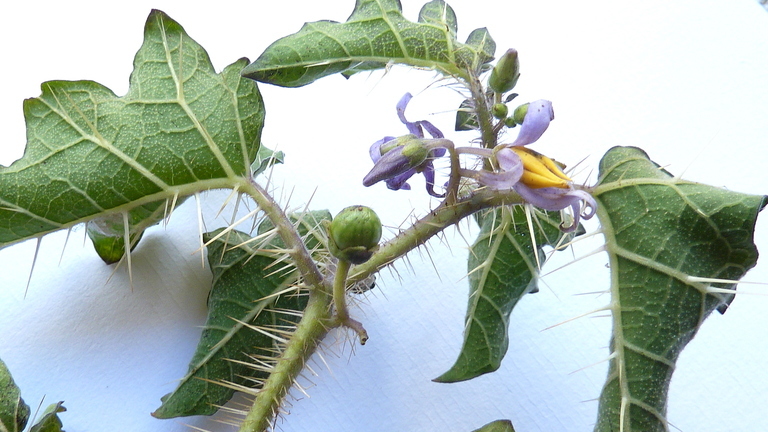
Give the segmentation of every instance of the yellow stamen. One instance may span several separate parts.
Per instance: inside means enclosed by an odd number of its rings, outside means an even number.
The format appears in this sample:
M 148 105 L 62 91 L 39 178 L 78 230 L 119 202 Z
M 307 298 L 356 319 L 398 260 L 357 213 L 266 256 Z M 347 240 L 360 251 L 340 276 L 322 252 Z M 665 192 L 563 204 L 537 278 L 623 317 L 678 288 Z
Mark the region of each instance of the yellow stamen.
M 524 184 L 532 188 L 556 187 L 561 188 L 568 188 L 568 182 L 573 181 L 563 173 L 560 164 L 546 156 L 524 147 L 510 147 L 521 159 L 523 163 L 524 171 L 520 181 Z

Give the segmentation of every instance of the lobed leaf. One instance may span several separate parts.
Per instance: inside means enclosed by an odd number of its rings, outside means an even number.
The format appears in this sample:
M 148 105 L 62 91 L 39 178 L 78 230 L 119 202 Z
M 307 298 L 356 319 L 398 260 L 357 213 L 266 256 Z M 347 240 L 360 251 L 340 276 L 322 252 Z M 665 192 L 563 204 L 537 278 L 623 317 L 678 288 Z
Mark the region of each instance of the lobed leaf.
M 397 0 L 357 0 L 354 10 L 346 22 L 320 21 L 305 24 L 297 33 L 282 38 L 273 43 L 252 63 L 242 71 L 243 76 L 259 81 L 286 87 L 300 87 L 311 83 L 320 78 L 337 73 L 342 73 L 347 76 L 357 72 L 384 68 L 393 63 L 435 69 L 446 75 L 468 79 L 484 70 L 484 66 L 493 59 L 495 43 L 485 28 L 473 30 L 465 43 L 461 43 L 456 39 L 457 23 L 453 9 L 442 0 L 432 0 L 422 8 L 417 22 L 411 22 L 403 17 L 401 3 Z
M 707 316 L 718 307 L 722 312 L 733 298 L 733 294 L 714 292 L 712 288 L 736 290 L 736 283 L 706 283 L 693 278 L 710 278 L 737 281 L 756 264 L 758 253 L 752 239 L 758 212 L 764 208 L 768 197 L 744 194 L 678 179 L 649 159 L 645 151 L 632 147 L 615 147 L 606 153 L 600 164 L 600 180 L 594 194 L 599 203 L 598 211 L 610 259 L 613 326 L 609 374 L 601 395 L 595 431 L 653 432 L 670 430 L 666 418 L 667 392 L 676 361 L 683 348 L 694 336 Z
M 59 403 L 49 405 L 43 413 L 39 421 L 31 428 L 30 432 L 63 432 L 63 425 L 57 414 L 59 413 L 66 412 L 66 408 L 63 406 L 63 402 L 57 402 Z
M 557 247 L 569 241 L 573 234 L 564 234 L 559 230 L 560 221 L 559 212 L 536 212 L 530 223 L 523 205 L 498 209 L 480 218 L 481 231 L 471 248 L 468 262 L 470 291 L 462 349 L 454 365 L 434 382 L 454 382 L 467 380 L 498 369 L 508 349 L 508 338 L 509 316 L 520 298 L 527 293 L 537 291 L 537 282 L 539 271 L 539 263 L 544 264 L 545 258 L 542 248 L 546 245 Z M 535 245 L 531 238 L 532 230 L 535 234 Z
M 126 211 L 153 202 L 171 200 L 211 188 L 232 187 L 237 180 L 250 174 L 250 166 L 258 150 L 264 115 L 262 99 L 255 84 L 240 77 L 239 72 L 249 61 L 242 58 L 217 74 L 203 48 L 187 35 L 182 27 L 162 12 L 153 10 L 147 19 L 143 43 L 135 57 L 129 92 L 118 98 L 110 89 L 91 81 L 52 81 L 42 84 L 42 96 L 24 101 L 28 142 L 24 156 L 9 167 L 0 167 L 0 247 L 67 227 L 95 218 Z
M 213 274 L 212 288 L 208 300 L 209 312 L 201 338 L 186 374 L 173 392 L 162 397 L 162 404 L 152 415 L 158 418 L 168 418 L 193 415 L 211 415 L 230 399 L 234 392 L 233 386 L 253 386 L 256 380 L 264 380 L 269 373 L 257 366 L 270 364 L 262 359 L 274 356 L 278 345 L 276 339 L 269 336 L 270 332 L 277 334 L 276 327 L 289 324 L 298 318 L 277 310 L 302 311 L 306 304 L 306 296 L 301 296 L 294 290 L 286 290 L 296 281 L 297 273 L 284 269 L 277 255 L 249 246 L 253 238 L 239 231 L 232 231 L 221 236 L 208 246 L 208 261 Z M 203 235 L 206 242 L 218 236 L 223 229 Z
M 273 252 L 284 247 L 282 241 L 274 232 L 272 223 L 266 219 L 258 226 L 256 239 L 238 231 L 225 232 L 221 229 L 204 235 L 205 243 L 215 239 L 208 247 L 208 261 L 213 273 L 212 287 L 208 302 L 209 312 L 203 333 L 186 375 L 175 391 L 162 398 L 162 405 L 152 414 L 157 418 L 166 418 L 193 415 L 211 415 L 229 400 L 238 386 L 257 387 L 255 383 L 268 377 L 269 371 L 252 364 L 270 365 L 270 358 L 277 358 L 281 344 L 267 333 L 278 334 L 286 340 L 292 324 L 297 321 L 307 302 L 307 297 L 289 288 L 296 282 L 297 274 L 279 253 Z M 319 261 L 324 259 L 325 239 L 320 227 L 322 221 L 331 219 L 330 211 L 322 210 L 290 215 L 309 250 L 317 251 Z
M 16 385 L 7 367 L 4 362 L 0 359 L 0 432 L 19 432 L 24 430 L 29 418 L 30 412 L 30 408 L 23 400 L 19 389 Z

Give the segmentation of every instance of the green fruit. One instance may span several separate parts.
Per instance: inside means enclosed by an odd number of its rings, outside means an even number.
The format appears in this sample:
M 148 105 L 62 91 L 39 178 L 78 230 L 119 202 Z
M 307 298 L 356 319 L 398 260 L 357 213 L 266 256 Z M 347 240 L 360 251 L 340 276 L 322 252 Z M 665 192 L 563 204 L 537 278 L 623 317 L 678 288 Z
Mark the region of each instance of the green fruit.
M 347 260 L 354 264 L 360 264 L 368 260 L 376 250 L 382 234 L 382 227 L 380 219 L 371 208 L 357 205 L 345 208 L 334 218 L 329 227 L 329 235 L 330 239 L 329 246 L 331 253 L 338 258 Z

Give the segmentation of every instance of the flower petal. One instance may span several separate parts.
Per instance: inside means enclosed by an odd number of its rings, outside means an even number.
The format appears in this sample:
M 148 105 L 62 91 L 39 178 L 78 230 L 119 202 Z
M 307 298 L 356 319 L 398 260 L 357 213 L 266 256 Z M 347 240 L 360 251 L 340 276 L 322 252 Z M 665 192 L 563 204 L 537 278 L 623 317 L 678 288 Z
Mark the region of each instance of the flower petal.
M 524 167 L 521 159 L 515 152 L 508 148 L 504 148 L 496 152 L 496 158 L 501 169 L 501 172 L 492 172 L 484 170 L 477 171 L 476 177 L 479 183 L 495 190 L 508 190 L 513 188 L 519 181 L 524 171 Z
M 383 145 L 395 139 L 395 137 L 387 136 L 373 143 L 369 149 L 369 154 L 374 164 L 382 157 L 381 148 Z
M 424 164 L 423 172 L 426 182 L 426 188 L 429 195 L 439 198 L 445 197 L 445 194 L 439 194 L 434 191 L 435 175 L 435 170 L 433 165 L 430 160 Z
M 409 122 L 406 118 L 404 114 L 408 104 L 413 97 L 410 93 L 406 93 L 400 100 L 396 105 L 397 113 L 398 117 L 402 123 L 406 126 L 411 134 L 415 135 L 420 138 L 424 138 L 423 131 L 419 122 Z
M 545 100 L 537 100 L 537 101 L 529 103 L 528 110 L 525 116 L 518 135 L 514 142 L 510 145 L 515 146 L 522 146 L 530 144 L 538 140 L 548 127 L 550 123 L 554 118 L 554 115 L 551 101 Z
M 595 199 L 588 192 L 580 190 L 555 188 L 556 187 L 533 189 L 521 183 L 517 183 L 514 187 L 515 191 L 519 193 L 524 200 L 537 207 L 550 211 L 559 211 L 571 206 L 574 219 L 573 223 L 568 226 L 561 226 L 560 229 L 567 233 L 573 231 L 579 226 L 580 218 L 589 219 L 594 216 L 597 206 Z M 585 203 L 582 209 L 582 201 Z
M 410 175 L 402 180 L 400 184 L 404 183 L 407 179 L 415 173 L 408 157 L 403 155 L 403 146 L 398 146 L 381 156 L 369 173 L 363 178 L 363 185 L 367 187 L 379 182 L 383 180 L 392 179 L 401 175 L 409 171 L 413 171 Z

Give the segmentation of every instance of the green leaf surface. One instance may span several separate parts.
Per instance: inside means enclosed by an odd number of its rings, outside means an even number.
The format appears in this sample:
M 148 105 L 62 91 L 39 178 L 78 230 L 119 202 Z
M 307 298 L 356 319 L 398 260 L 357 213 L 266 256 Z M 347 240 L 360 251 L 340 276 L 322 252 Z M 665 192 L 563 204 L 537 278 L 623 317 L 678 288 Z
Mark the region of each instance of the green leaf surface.
M 58 402 L 47 407 L 40 419 L 31 429 L 30 432 L 64 432 L 62 428 L 63 424 L 59 418 L 58 413 L 66 412 L 66 408 L 63 406 L 63 402 Z
M 403 18 L 401 3 L 397 0 L 357 0 L 354 11 L 345 23 L 322 21 L 307 23 L 296 33 L 280 39 L 272 44 L 252 63 L 243 70 L 243 76 L 259 81 L 287 87 L 298 87 L 309 84 L 320 78 L 337 73 L 343 73 L 347 76 L 360 71 L 380 69 L 392 64 L 403 64 L 418 67 L 435 69 L 446 75 L 468 79 L 473 75 L 479 74 L 492 59 L 495 51 L 495 43 L 485 28 L 475 29 L 464 44 L 456 39 L 457 23 L 455 14 L 451 7 L 441 0 L 434 0 L 423 6 L 416 23 Z
M 669 430 L 666 414 L 668 388 L 677 358 L 684 347 L 694 336 L 707 316 L 717 308 L 722 308 L 732 300 L 732 294 L 713 292 L 712 288 L 735 290 L 736 283 L 710 283 L 691 278 L 710 278 L 737 281 L 756 264 L 758 253 L 752 239 L 758 213 L 766 204 L 766 197 L 739 193 L 676 178 L 650 160 L 643 150 L 632 147 L 615 147 L 607 152 L 600 164 L 600 182 L 594 193 L 598 201 L 598 212 L 610 259 L 613 326 L 609 374 L 600 398 L 598 420 L 594 431 L 652 432 Z
M 481 231 L 471 248 L 468 261 L 470 293 L 465 323 L 464 342 L 457 360 L 449 370 L 433 381 L 440 382 L 454 382 L 467 380 L 498 369 L 507 351 L 509 319 L 512 310 L 524 294 L 537 291 L 539 264 L 545 263 L 545 255 L 542 249 L 545 245 L 558 246 L 568 242 L 574 234 L 564 234 L 559 230 L 560 212 L 546 212 L 536 211 L 532 214 L 530 226 L 524 206 L 503 207 L 480 218 Z M 535 248 L 531 238 L 532 230 L 535 234 Z
M 474 432 L 516 432 L 510 420 L 498 420 L 493 422 L 489 423 L 482 427 L 473 431 Z
M 163 200 L 145 204 L 134 208 L 124 213 L 118 214 L 111 214 L 93 219 L 87 222 L 87 233 L 92 242 L 97 253 L 107 265 L 120 261 L 125 253 L 126 220 L 128 224 L 128 230 L 130 250 L 133 250 L 143 235 L 144 231 L 149 227 L 159 222 L 167 215 L 169 210 L 167 201 Z M 177 204 L 178 205 L 185 199 L 181 198 Z
M 236 385 L 253 386 L 255 381 L 264 379 L 269 373 L 247 365 L 259 362 L 248 355 L 274 357 L 277 344 L 276 340 L 253 327 L 274 333 L 276 326 L 284 326 L 299 318 L 278 310 L 302 311 L 306 304 L 306 296 L 297 296 L 294 290 L 278 296 L 295 281 L 297 273 L 283 268 L 286 264 L 279 262 L 279 256 L 266 252 L 253 245 L 252 237 L 238 231 L 232 231 L 221 236 L 208 246 L 208 261 L 213 273 L 213 282 L 208 302 L 209 310 L 208 317 L 196 351 L 190 363 L 188 372 L 181 380 L 176 390 L 162 398 L 162 404 L 152 415 L 158 418 L 168 418 L 193 415 L 210 415 L 230 399 L 234 391 L 231 387 L 223 386 L 222 381 Z M 205 242 L 215 239 L 224 229 L 204 234 Z
M 4 362 L 0 359 L 0 432 L 19 432 L 23 430 L 27 423 L 30 413 L 29 407 L 23 400 L 19 389 L 16 385 L 7 367 Z
M 24 101 L 28 141 L 24 156 L 9 167 L 0 167 L 0 246 L 68 227 L 93 218 L 126 211 L 148 203 L 175 199 L 201 190 L 228 187 L 249 174 L 250 166 L 258 150 L 264 113 L 262 100 L 255 83 L 240 77 L 239 72 L 249 61 L 241 59 L 217 74 L 203 48 L 187 35 L 182 27 L 163 13 L 155 10 L 147 18 L 143 43 L 136 55 L 128 93 L 121 98 L 102 85 L 91 81 L 53 81 L 42 83 L 42 96 Z
M 251 170 L 254 176 L 260 174 L 270 167 L 276 164 L 283 164 L 285 156 L 283 151 L 274 151 L 262 145 L 259 148 L 255 159 L 251 166 Z

